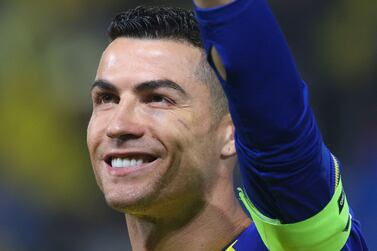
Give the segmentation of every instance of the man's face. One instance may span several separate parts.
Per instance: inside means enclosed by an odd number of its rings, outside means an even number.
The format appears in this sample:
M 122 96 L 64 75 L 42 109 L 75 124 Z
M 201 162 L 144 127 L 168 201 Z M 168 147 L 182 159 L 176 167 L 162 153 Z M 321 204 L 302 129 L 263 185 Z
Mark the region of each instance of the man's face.
M 137 212 L 155 207 L 170 205 L 201 196 L 206 187 L 215 179 L 222 143 L 221 130 L 219 126 L 213 125 L 208 87 L 195 77 L 195 73 L 202 56 L 200 50 L 186 44 L 169 40 L 157 40 L 118 38 L 111 43 L 104 52 L 100 61 L 95 82 L 92 89 L 93 111 L 88 127 L 87 142 L 93 167 L 97 182 L 109 205 L 119 210 L 130 212 Z

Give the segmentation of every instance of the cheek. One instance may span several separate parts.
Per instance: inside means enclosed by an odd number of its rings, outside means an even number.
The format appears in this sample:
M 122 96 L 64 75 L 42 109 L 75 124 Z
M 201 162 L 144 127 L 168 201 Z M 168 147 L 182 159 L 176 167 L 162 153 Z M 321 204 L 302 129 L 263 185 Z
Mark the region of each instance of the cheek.
M 94 141 L 94 139 L 96 134 L 95 132 L 96 128 L 95 124 L 95 120 L 93 116 L 93 114 L 88 124 L 87 131 L 87 145 L 90 152 L 93 145 Z
M 95 150 L 98 146 L 100 144 L 100 140 L 103 136 L 105 132 L 105 126 L 104 121 L 102 121 L 100 117 L 97 116 L 93 113 L 91 118 L 88 124 L 87 131 L 87 144 L 89 151 L 91 159 L 92 158 Z
M 183 158 L 182 161 L 189 162 L 196 166 L 201 165 L 200 163 L 206 161 L 213 150 L 213 147 L 210 146 L 214 139 L 213 139 L 208 122 L 204 119 L 198 119 L 193 116 L 188 118 L 182 117 L 176 118 L 171 122 L 169 127 L 165 127 L 166 134 L 174 144 L 175 149 L 173 149 L 174 153 L 182 155 Z
M 175 117 L 171 123 L 171 128 L 168 128 L 174 136 L 182 145 L 182 147 L 193 147 L 193 149 L 184 149 L 187 150 L 196 150 L 196 148 L 201 148 L 200 146 L 204 144 L 209 140 L 211 132 L 210 131 L 210 122 L 208 118 L 209 117 L 201 116 L 200 112 L 191 112 L 183 116 Z
M 211 121 L 209 116 L 205 116 L 202 114 L 195 114 L 198 116 L 194 116 L 189 120 L 178 120 L 179 128 L 180 128 L 177 137 L 182 138 L 182 150 L 185 151 L 185 162 L 190 162 L 198 168 L 202 174 L 203 169 L 207 170 L 208 162 L 212 162 L 216 156 L 216 151 L 217 139 L 215 133 L 211 129 Z
M 101 149 L 101 144 L 103 137 L 104 129 L 103 124 L 99 118 L 93 114 L 88 124 L 87 131 L 87 144 L 92 167 L 96 181 L 101 191 L 104 191 L 103 186 L 103 177 L 106 175 L 103 173 L 101 173 L 102 168 L 101 167 L 101 161 L 99 156 L 104 149 Z

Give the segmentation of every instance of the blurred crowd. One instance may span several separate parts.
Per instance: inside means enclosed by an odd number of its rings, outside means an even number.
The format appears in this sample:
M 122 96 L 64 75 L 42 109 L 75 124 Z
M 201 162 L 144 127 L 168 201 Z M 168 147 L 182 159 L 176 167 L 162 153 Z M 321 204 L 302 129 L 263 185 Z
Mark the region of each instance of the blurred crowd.
M 191 8 L 191 1 L 165 0 L 161 1 L 111 0 L 104 1 L 74 0 L 53 1 L 43 0 L 26 1 L 18 0 L 1 0 L 0 5 L 0 131 L 0 251 L 61 251 L 111 251 L 130 250 L 124 216 L 107 208 L 100 192 L 96 186 L 86 148 L 86 128 L 91 110 L 89 90 L 94 78 L 97 65 L 102 51 L 107 46 L 106 28 L 115 13 L 141 4 L 170 5 Z M 371 250 L 377 250 L 377 239 L 373 238 L 377 230 L 377 197 L 377 52 L 377 0 L 354 0 L 314 1 L 290 0 L 285 1 L 269 0 L 271 5 L 281 25 L 296 59 L 299 68 L 311 91 L 311 102 L 326 143 L 343 164 L 343 178 L 347 195 L 357 217 L 360 221 Z

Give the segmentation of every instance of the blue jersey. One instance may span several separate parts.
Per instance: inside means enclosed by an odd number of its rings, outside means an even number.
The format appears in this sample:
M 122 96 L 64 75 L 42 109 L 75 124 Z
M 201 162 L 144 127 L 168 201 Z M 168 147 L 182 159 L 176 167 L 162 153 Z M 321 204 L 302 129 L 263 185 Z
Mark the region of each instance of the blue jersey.
M 347 203 L 340 179 L 340 163 L 330 152 L 325 145 L 308 102 L 307 87 L 297 70 L 289 48 L 265 0 L 238 0 L 225 6 L 211 9 L 195 8 L 207 54 L 215 46 L 226 71 L 226 80 L 222 79 L 214 66 L 211 56 L 207 57 L 219 78 L 229 102 L 229 108 L 235 127 L 236 147 L 244 188 L 238 192 L 250 213 L 254 222 L 223 250 L 367 250 L 359 225 Z

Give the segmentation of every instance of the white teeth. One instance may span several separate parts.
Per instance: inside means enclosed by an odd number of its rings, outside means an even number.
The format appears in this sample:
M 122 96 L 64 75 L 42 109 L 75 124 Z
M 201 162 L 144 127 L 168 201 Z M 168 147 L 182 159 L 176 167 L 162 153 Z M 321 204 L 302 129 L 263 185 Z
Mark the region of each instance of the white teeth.
M 136 160 L 134 159 L 132 159 L 130 165 L 132 166 L 136 165 Z
M 119 158 L 112 158 L 111 163 L 112 167 L 115 168 L 125 168 L 137 166 L 143 164 L 143 160 L 141 159 L 137 159 Z
M 130 161 L 127 159 L 123 159 L 122 161 L 122 165 L 123 167 L 127 167 L 130 166 Z

